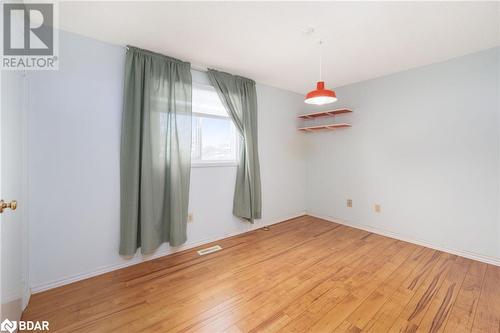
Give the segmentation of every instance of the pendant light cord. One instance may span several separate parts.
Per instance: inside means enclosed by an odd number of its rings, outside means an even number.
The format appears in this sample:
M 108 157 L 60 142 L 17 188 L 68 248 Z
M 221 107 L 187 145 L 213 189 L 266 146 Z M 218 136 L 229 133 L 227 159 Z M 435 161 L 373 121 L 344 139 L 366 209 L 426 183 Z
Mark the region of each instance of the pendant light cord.
M 319 51 L 319 81 L 322 81 L 322 46 L 323 42 L 321 39 L 319 42 L 320 53 Z

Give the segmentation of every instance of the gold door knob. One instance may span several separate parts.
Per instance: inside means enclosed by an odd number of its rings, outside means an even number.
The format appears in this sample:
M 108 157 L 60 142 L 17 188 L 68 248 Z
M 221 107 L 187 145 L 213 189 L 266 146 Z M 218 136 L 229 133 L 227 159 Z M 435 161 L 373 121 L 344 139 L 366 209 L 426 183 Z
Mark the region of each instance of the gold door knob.
M 5 203 L 3 199 L 1 200 L 0 201 L 0 213 L 3 213 L 4 209 L 9 208 L 12 210 L 16 210 L 17 206 L 17 201 L 15 200 L 13 200 L 9 203 Z

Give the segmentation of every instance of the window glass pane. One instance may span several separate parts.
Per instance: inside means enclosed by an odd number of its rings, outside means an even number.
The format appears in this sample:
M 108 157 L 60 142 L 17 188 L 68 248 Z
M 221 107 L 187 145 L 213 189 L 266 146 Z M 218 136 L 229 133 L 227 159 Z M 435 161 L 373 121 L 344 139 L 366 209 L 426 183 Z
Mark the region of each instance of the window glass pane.
M 201 113 L 218 116 L 222 116 L 227 117 L 228 115 L 221 101 L 214 88 L 209 86 L 198 84 L 193 84 L 192 104 L 193 112 L 197 113 Z
M 235 160 L 234 137 L 232 121 L 227 118 L 202 118 L 202 133 L 201 142 L 202 144 L 201 159 L 205 161 L 212 161 L 223 160 L 227 161 L 231 160 Z
M 239 137 L 233 124 L 213 87 L 193 84 L 193 95 L 192 146 L 192 159 L 193 163 L 211 163 L 219 161 L 229 162 L 236 162 L 238 153 Z

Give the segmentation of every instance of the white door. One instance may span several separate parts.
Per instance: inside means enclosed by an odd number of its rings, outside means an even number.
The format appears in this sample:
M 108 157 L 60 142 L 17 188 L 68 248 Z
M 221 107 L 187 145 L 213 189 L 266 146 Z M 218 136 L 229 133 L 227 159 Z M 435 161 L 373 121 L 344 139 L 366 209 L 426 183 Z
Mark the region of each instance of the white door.
M 1 306 L 0 310 L 2 323 L 6 318 L 12 321 L 20 319 L 22 311 L 27 304 L 29 297 L 27 277 L 27 239 L 26 206 L 26 145 L 26 95 L 26 82 L 24 73 L 17 71 L 2 71 L 1 75 L 0 144 L 0 200 L 4 200 L 4 205 L 15 206 L 14 201 L 17 201 L 17 207 L 6 207 L 0 215 L 1 257 L 0 268 L 1 290 L 0 288 Z

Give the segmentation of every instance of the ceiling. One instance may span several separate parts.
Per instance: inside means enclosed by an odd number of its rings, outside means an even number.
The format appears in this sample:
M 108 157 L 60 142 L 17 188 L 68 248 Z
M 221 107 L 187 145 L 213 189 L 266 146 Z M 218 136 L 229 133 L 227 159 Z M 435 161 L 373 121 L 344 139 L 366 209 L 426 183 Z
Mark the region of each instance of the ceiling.
M 189 61 L 196 66 L 205 66 L 249 77 L 261 83 L 301 93 L 311 90 L 318 79 L 319 53 L 318 41 L 323 38 L 323 77 L 327 86 L 332 88 L 389 74 L 471 53 L 500 45 L 500 33 L 499 28 L 500 6 L 499 2 L 118 2 L 60 2 L 59 15 L 61 29 L 120 45 L 129 44 Z M 304 33 L 311 26 L 315 31 L 311 34 Z

